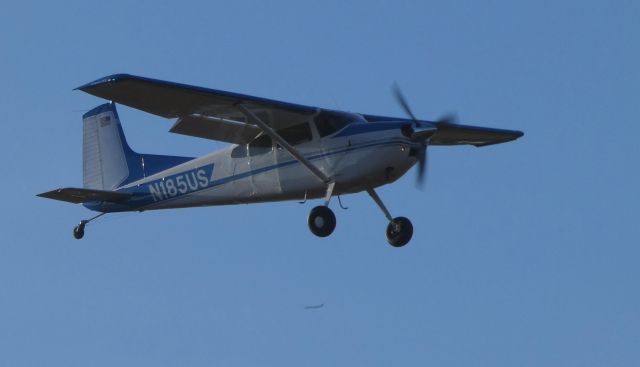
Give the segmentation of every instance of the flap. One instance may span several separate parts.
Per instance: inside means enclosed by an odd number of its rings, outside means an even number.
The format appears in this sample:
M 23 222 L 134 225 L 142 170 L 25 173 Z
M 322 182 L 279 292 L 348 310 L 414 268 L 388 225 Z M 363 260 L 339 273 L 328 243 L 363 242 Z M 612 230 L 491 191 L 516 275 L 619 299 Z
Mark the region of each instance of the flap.
M 170 130 L 170 132 L 191 136 L 220 141 L 239 144 L 246 144 L 253 140 L 262 130 L 254 125 L 236 121 L 201 115 L 191 115 L 185 117 L 179 118 Z

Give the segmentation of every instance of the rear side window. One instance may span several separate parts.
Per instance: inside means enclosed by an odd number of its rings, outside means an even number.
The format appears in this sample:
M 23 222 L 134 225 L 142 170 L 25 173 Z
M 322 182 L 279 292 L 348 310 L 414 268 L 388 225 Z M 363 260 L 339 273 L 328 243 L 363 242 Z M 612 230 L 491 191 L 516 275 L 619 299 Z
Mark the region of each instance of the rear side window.
M 270 151 L 272 147 L 272 143 L 271 139 L 268 135 L 264 134 L 249 143 L 249 155 L 252 156 L 266 153 Z
M 287 142 L 292 145 L 295 145 L 311 141 L 312 139 L 312 135 L 311 130 L 308 123 L 304 123 L 277 130 L 277 133 Z

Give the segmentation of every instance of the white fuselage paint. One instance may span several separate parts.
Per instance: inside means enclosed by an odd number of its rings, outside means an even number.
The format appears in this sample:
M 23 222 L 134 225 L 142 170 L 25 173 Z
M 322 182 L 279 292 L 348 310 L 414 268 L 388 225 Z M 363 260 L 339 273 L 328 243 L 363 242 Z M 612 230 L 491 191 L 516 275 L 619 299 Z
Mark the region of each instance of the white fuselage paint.
M 131 210 L 144 210 L 247 203 L 310 199 L 324 197 L 327 186 L 296 160 L 285 150 L 279 147 L 265 148 L 265 153 L 232 158 L 232 151 L 239 146 L 233 145 L 227 148 L 206 155 L 124 186 L 120 189 L 133 189 L 147 185 L 154 201 Z M 319 139 L 316 135 L 312 141 L 294 146 L 303 156 L 336 182 L 333 195 L 358 192 L 393 182 L 404 174 L 417 161 L 409 153 L 413 143 L 400 133 L 399 129 L 365 132 L 354 135 Z M 213 165 L 210 178 L 203 168 Z

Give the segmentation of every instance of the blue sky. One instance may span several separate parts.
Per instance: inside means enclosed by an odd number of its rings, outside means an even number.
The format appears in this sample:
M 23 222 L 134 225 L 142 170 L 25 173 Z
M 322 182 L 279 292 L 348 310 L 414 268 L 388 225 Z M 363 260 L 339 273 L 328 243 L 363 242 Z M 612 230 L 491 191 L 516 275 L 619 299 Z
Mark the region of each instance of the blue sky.
M 634 1 L 494 1 L 212 2 L 16 2 L 5 4 L 0 15 L 1 70 L 0 103 L 5 118 L 0 127 L 5 168 L 0 253 L 0 366 L 212 366 L 428 365 L 451 366 L 633 366 L 640 358 L 639 228 L 638 224 L 640 135 L 640 6 Z M 378 192 L 394 215 L 410 217 L 416 230 L 411 244 L 401 249 L 391 248 L 384 239 L 385 219 L 365 193 L 342 198 L 349 210 L 336 209 L 338 228 L 327 240 L 314 237 L 306 228 L 306 216 L 314 204 L 278 203 L 111 215 L 88 226 L 85 239 L 76 242 L 71 235 L 73 225 L 92 214 L 82 207 L 36 198 L 35 194 L 58 187 L 81 185 L 81 114 L 104 101 L 71 89 L 117 71 L 300 103 L 367 113 L 403 116 L 389 89 L 398 80 L 418 117 L 431 119 L 456 110 L 464 123 L 523 130 L 527 134 L 517 142 L 484 148 L 456 147 L 430 149 L 429 179 L 424 193 L 413 188 L 414 172 Z M 168 133 L 172 122 L 121 106 L 119 111 L 129 143 L 139 152 L 199 156 L 223 145 Z M 324 303 L 322 310 L 305 310 L 304 305 Z

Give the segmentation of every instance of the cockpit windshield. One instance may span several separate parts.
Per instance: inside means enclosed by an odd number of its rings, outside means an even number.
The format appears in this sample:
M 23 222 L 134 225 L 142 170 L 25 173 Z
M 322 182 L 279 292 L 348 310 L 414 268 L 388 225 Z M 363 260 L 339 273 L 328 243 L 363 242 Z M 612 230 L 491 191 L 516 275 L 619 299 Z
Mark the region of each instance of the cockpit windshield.
M 359 122 L 367 122 L 362 116 L 355 114 L 332 111 L 323 111 L 313 118 L 316 125 L 320 137 L 324 137 L 332 134 L 343 128 L 350 123 Z

